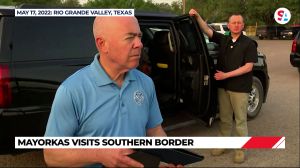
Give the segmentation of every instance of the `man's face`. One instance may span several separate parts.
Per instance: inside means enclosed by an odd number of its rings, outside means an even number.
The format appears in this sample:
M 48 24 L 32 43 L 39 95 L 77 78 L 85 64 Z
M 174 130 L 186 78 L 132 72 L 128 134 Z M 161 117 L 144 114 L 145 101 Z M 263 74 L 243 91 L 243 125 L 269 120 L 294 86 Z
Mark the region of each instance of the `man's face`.
M 135 68 L 139 65 L 139 61 L 143 44 L 141 43 L 141 39 L 142 33 L 141 33 L 139 25 L 135 17 L 124 17 L 113 23 L 114 25 L 110 31 L 110 35 L 107 39 L 108 43 L 108 55 L 113 64 L 115 64 L 118 69 L 122 71 L 124 70 L 126 71 L 130 69 Z
M 236 34 L 237 34 L 241 33 L 244 27 L 244 24 L 243 19 L 241 15 L 233 15 L 229 18 L 228 27 L 231 32 L 231 33 Z

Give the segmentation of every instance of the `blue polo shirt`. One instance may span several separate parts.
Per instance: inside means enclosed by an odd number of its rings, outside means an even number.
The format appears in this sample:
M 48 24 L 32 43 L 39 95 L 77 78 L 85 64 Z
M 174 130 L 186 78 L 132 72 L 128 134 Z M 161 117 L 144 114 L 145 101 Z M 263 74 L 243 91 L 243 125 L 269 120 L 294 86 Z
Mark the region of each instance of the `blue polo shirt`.
M 98 55 L 96 55 L 93 62 L 75 73 L 65 80 L 57 90 L 48 121 L 45 136 L 99 136 L 103 137 L 110 136 L 146 136 L 146 130 L 157 126 L 161 124 L 163 120 L 160 111 L 157 100 L 153 82 L 150 77 L 135 69 L 133 69 L 127 72 L 121 88 L 113 81 L 109 77 L 99 63 Z

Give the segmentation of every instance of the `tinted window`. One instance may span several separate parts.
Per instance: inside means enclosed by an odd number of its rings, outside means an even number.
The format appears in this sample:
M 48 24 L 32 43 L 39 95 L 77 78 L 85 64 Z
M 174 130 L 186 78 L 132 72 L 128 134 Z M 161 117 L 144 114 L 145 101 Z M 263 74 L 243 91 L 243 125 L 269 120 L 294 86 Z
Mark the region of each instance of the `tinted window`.
M 92 57 L 96 52 L 93 35 L 92 34 L 92 28 L 93 18 L 76 18 L 72 17 L 68 18 L 59 18 L 51 17 L 47 18 L 35 17 L 16 17 L 14 27 L 13 50 L 13 56 L 15 61 L 41 60 L 58 59 L 72 58 L 87 57 Z
M 220 26 L 215 25 L 211 25 L 212 28 L 216 31 L 221 31 L 220 28 Z
M 281 26 L 280 25 L 277 29 L 279 30 L 277 31 L 281 31 L 286 30 L 286 28 Z
M 199 58 L 200 58 L 199 54 L 203 52 L 201 49 L 203 49 L 199 41 L 202 40 L 197 37 L 197 32 L 194 26 L 192 25 L 193 23 L 188 20 L 183 20 L 178 26 L 178 30 L 180 38 L 181 63 L 181 67 L 185 69 L 194 70 L 195 70 L 199 69 L 200 65 L 199 66 L 200 61 Z
M 193 26 L 190 25 L 191 23 L 187 21 L 179 25 L 180 29 L 179 32 L 180 34 L 182 47 L 184 47 L 183 50 L 183 51 L 190 52 L 197 52 L 199 48 L 197 45 L 197 40 L 195 36 L 197 33 Z
M 0 17 L 0 51 L 1 49 L 1 45 L 2 43 L 1 44 L 2 39 L 3 25 L 3 20 L 1 16 Z
M 229 31 L 228 27 L 226 26 L 228 25 L 222 25 L 224 31 Z

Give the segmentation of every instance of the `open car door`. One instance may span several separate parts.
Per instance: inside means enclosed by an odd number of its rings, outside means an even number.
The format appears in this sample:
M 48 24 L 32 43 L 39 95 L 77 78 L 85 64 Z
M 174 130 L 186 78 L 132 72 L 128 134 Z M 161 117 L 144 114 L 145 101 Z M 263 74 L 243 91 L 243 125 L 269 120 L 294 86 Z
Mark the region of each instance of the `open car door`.
M 179 56 L 177 62 L 178 77 L 179 79 L 178 87 L 183 103 L 187 105 L 189 111 L 211 125 L 215 116 L 217 107 L 216 98 L 217 100 L 215 83 L 213 78 L 214 70 L 214 66 L 212 61 L 208 53 L 204 37 L 195 19 L 187 15 L 183 15 L 176 18 L 174 21 L 177 32 L 179 47 L 178 52 Z

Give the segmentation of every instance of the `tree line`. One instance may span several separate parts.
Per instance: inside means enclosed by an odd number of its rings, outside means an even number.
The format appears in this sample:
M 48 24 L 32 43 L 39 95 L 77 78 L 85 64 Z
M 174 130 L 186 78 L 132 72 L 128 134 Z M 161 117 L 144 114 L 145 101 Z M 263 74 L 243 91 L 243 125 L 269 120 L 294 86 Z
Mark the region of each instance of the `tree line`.
M 151 0 L 89 0 L 84 4 L 80 4 L 78 0 L 1 0 L 0 5 L 19 5 L 24 3 L 29 4 L 34 4 L 51 6 L 72 7 L 99 8 L 133 8 L 138 10 L 151 11 L 161 11 L 170 13 L 179 14 L 178 15 L 183 13 L 182 7 L 183 1 L 185 1 L 185 13 L 187 13 L 189 9 L 193 8 L 199 11 L 203 18 L 209 22 L 226 22 L 229 15 L 233 13 L 239 13 L 243 15 L 245 19 L 246 25 L 277 25 L 274 19 L 274 12 L 280 7 L 284 7 L 290 10 L 292 16 L 289 25 L 300 24 L 300 6 L 299 4 L 300 0 L 182 0 L 173 1 L 172 3 L 155 3 Z

